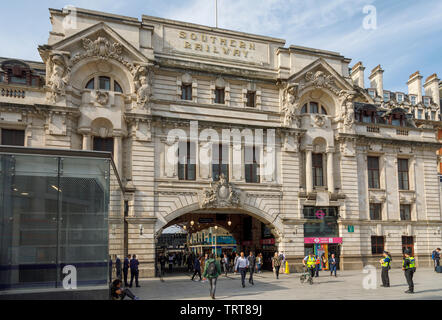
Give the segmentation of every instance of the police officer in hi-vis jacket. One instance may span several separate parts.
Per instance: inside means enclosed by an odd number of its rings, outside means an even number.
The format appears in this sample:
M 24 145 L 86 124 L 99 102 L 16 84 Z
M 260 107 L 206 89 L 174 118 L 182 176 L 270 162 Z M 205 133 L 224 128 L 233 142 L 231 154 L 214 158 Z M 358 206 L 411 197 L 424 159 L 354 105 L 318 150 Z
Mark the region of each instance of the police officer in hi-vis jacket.
M 405 257 L 403 260 L 402 270 L 404 270 L 404 274 L 408 284 L 409 288 L 405 293 L 414 293 L 414 289 L 413 276 L 416 270 L 415 259 L 411 256 L 412 254 L 411 250 L 407 249 L 404 253 Z

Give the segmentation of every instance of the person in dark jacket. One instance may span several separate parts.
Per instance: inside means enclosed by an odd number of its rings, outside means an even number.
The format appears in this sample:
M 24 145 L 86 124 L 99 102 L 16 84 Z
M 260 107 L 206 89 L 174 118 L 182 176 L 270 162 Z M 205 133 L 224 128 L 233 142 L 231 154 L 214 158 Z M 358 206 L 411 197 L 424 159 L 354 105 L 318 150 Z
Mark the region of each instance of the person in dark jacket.
M 330 276 L 332 276 L 334 272 L 334 276 L 337 277 L 337 268 L 338 262 L 337 258 L 336 258 L 334 253 L 332 253 L 330 258 L 329 260 Z
M 203 280 L 202 279 L 201 274 L 201 267 L 200 262 L 199 255 L 196 255 L 194 259 L 194 273 L 191 279 L 193 282 L 195 277 L 198 273 L 200 279 L 199 281 Z
M 414 292 L 414 287 L 413 276 L 416 270 L 415 260 L 410 249 L 407 249 L 404 253 L 405 258 L 403 260 L 402 271 L 403 269 L 404 273 L 409 289 L 404 293 L 408 293 L 413 294 Z
M 115 279 L 112 284 L 111 289 L 111 296 L 113 300 L 123 300 L 126 296 L 132 299 L 133 300 L 139 300 L 139 298 L 132 293 L 129 289 L 122 289 L 121 287 L 122 281 L 119 279 Z
M 128 255 L 128 256 L 124 258 L 123 267 L 123 271 L 124 283 L 125 287 L 128 287 L 128 272 L 130 265 L 130 261 L 131 255 Z
M 442 249 L 438 248 L 433 251 L 432 256 L 434 263 L 435 271 L 437 271 L 437 269 L 440 265 L 440 254 L 441 250 Z
M 116 258 L 115 262 L 116 272 L 116 277 L 121 280 L 121 278 L 122 264 L 120 259 L 117 255 Z
M 130 261 L 130 263 L 131 279 L 129 287 L 132 287 L 134 278 L 135 278 L 136 287 L 140 287 L 139 284 L 138 280 L 139 272 L 138 265 L 139 267 L 139 262 L 136 258 L 136 257 L 135 253 Z
M 250 251 L 249 255 L 247 258 L 249 263 L 248 266 L 248 270 L 250 274 L 249 277 L 249 282 L 250 284 L 254 285 L 253 278 L 253 274 L 255 269 L 256 263 L 256 258 L 253 253 L 254 252 Z

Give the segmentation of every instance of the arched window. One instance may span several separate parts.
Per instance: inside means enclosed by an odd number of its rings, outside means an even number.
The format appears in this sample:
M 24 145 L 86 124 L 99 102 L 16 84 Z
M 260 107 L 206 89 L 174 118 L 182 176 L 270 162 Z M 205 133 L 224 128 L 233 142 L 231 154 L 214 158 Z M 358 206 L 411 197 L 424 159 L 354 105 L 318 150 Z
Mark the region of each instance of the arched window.
M 312 102 L 314 101 L 304 104 L 301 110 L 301 113 L 308 113 L 317 114 L 321 113 L 322 114 L 327 115 L 327 112 L 325 107 L 316 102 Z
M 94 90 L 95 88 L 95 80 L 93 77 L 86 85 L 86 89 Z
M 86 85 L 85 88 L 90 90 L 94 90 L 97 89 L 96 87 L 96 83 L 98 83 L 98 87 L 99 90 L 108 91 L 112 91 L 120 93 L 124 93 L 122 87 L 117 81 L 110 77 L 106 76 L 98 76 L 100 77 L 95 77 L 89 80 Z

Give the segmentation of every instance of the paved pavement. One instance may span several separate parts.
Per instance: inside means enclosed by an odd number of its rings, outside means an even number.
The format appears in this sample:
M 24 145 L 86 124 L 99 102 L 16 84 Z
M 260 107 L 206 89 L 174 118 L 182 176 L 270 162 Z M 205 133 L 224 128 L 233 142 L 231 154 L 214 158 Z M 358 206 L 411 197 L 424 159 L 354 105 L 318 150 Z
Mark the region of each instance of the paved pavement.
M 364 289 L 363 282 L 368 283 L 367 278 L 370 274 L 359 271 L 343 271 L 338 273 L 338 277 L 330 277 L 327 271 L 320 272 L 319 278 L 314 278 L 314 285 L 300 283 L 300 274 L 282 274 L 277 281 L 271 272 L 266 272 L 254 275 L 255 285 L 246 284 L 246 288 L 242 288 L 239 275 L 230 274 L 227 278 L 223 275 L 218 280 L 216 298 L 231 300 L 235 299 L 246 300 L 300 300 L 304 299 L 311 300 L 334 299 L 343 300 L 380 299 L 384 300 L 395 299 L 431 299 L 442 300 L 442 274 L 435 273 L 432 269 L 418 269 L 414 276 L 415 288 L 415 294 L 405 294 L 404 291 L 408 289 L 403 272 L 399 269 L 390 270 L 390 276 L 391 288 L 381 288 L 380 269 L 375 272 L 377 284 L 376 289 Z M 140 280 L 141 288 L 132 288 L 133 292 L 143 300 L 161 300 L 165 299 L 178 300 L 209 300 L 209 282 L 190 281 L 191 274 L 174 274 L 165 277 L 163 282 L 158 278 Z

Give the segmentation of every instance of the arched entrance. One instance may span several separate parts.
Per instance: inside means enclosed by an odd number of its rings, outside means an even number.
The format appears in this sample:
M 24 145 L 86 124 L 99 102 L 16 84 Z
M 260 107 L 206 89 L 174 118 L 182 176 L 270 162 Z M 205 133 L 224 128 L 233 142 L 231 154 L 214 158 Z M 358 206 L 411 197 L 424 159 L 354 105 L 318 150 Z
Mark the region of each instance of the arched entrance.
M 213 208 L 209 209 L 198 209 L 187 212 L 172 218 L 156 232 L 156 262 L 163 253 L 168 258 L 173 256 L 175 268 L 170 270 L 182 272 L 188 270 L 185 256 L 191 254 L 201 256 L 212 252 L 220 259 L 225 253 L 233 262 L 234 253 L 244 251 L 247 256 L 251 250 L 256 255 L 261 253 L 263 257 L 263 270 L 271 270 L 271 258 L 278 249 L 280 238 L 278 229 L 262 216 L 241 208 Z M 172 235 L 163 232 L 175 227 L 176 233 Z

